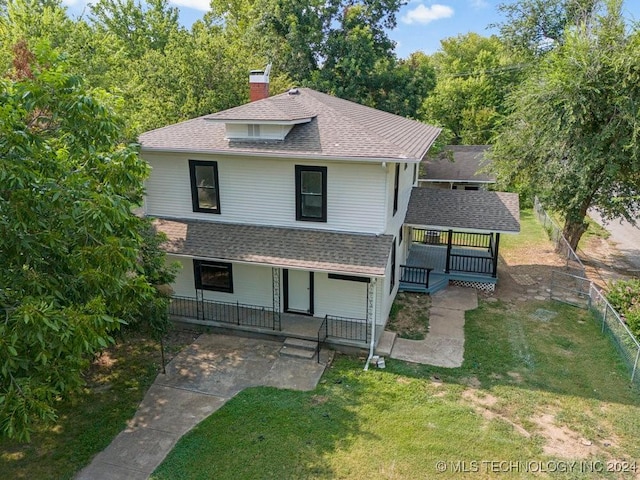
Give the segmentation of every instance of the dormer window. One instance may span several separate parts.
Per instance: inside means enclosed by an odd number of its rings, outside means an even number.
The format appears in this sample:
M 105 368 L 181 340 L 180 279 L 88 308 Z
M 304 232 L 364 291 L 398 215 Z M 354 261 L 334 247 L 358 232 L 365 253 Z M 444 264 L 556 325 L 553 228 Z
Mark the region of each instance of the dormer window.
M 260 125 L 258 124 L 249 124 L 247 125 L 248 133 L 248 137 L 251 138 L 259 138 L 260 136 Z

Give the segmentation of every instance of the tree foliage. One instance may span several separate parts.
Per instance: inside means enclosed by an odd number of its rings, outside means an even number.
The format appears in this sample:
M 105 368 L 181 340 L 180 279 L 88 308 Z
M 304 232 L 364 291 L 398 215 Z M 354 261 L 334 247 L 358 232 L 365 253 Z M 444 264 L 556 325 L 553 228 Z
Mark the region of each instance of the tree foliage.
M 496 37 L 484 37 L 473 33 L 445 39 L 441 41 L 442 49 L 433 55 L 432 61 L 435 66 L 437 83 L 433 91 L 426 98 L 422 106 L 422 117 L 425 121 L 438 124 L 451 132 L 455 143 L 470 144 L 486 144 L 496 132 L 499 121 L 506 112 L 505 97 L 520 80 L 520 69 L 516 59 L 509 54 L 500 39 Z
M 595 12 L 602 7 L 602 0 L 516 0 L 516 1 L 500 3 L 497 8 L 505 17 L 504 21 L 495 25 L 499 28 L 501 38 L 512 48 L 529 56 L 536 56 L 542 54 L 563 43 L 565 36 L 565 31 L 572 26 L 583 25 L 590 22 Z
M 584 218 L 589 208 L 594 207 L 607 219 L 623 217 L 633 223 L 640 209 L 639 109 L 640 92 L 640 32 L 628 33 L 620 13 L 620 1 L 611 0 L 605 15 L 601 16 L 591 25 L 583 24 L 578 28 L 567 30 L 560 46 L 546 56 L 510 100 L 513 109 L 496 141 L 492 154 L 501 183 L 537 193 L 545 205 L 562 213 L 565 219 L 564 234 L 574 249 L 586 228 Z
M 34 419 L 54 420 L 56 400 L 82 386 L 81 374 L 93 354 L 113 341 L 112 335 L 123 323 L 134 324 L 148 320 L 159 326 L 166 322 L 166 301 L 152 283 L 171 280 L 172 273 L 158 262 L 144 261 L 162 257 L 145 221 L 131 213 L 142 200 L 142 182 L 148 172 L 148 165 L 137 156 L 136 145 L 121 144 L 122 124 L 102 102 L 103 93 L 88 91 L 79 77 L 65 73 L 64 64 L 45 47 L 28 58 L 29 72 L 13 71 L 13 79 L 0 79 L 0 249 L 3 261 L 0 278 L 0 426 L 2 434 L 27 440 Z

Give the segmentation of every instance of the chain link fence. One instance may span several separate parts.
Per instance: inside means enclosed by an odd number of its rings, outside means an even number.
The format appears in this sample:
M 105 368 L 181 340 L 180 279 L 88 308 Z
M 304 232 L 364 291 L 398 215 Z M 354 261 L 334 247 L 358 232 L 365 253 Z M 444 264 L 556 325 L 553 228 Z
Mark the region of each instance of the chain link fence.
M 538 220 L 544 227 L 555 246 L 555 250 L 566 260 L 565 266 L 568 271 L 578 276 L 585 277 L 585 267 L 574 250 L 571 247 L 563 235 L 562 230 L 558 225 L 548 214 L 544 209 L 536 196 L 534 202 L 534 211 Z
M 638 370 L 640 358 L 640 343 L 629 329 L 621 316 L 611 305 L 607 300 L 601 290 L 596 287 L 589 279 L 559 271 L 552 271 L 550 290 L 551 299 L 590 310 L 594 317 L 600 324 L 602 334 L 609 338 L 630 370 L 630 382 L 640 386 L 640 374 Z

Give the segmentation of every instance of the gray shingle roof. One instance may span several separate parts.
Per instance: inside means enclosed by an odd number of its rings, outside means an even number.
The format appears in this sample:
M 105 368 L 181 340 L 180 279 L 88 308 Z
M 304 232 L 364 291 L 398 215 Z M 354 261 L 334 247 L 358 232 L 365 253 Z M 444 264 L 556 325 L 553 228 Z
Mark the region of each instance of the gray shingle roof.
M 415 226 L 424 226 L 434 228 L 476 230 L 491 232 L 516 233 L 520 231 L 519 214 L 519 198 L 517 194 L 504 192 L 448 190 L 414 187 L 412 191 L 408 209 L 404 223 Z
M 489 182 L 495 183 L 496 179 L 495 175 L 484 173 L 477 173 L 481 169 L 485 153 L 490 147 L 486 145 L 460 146 L 455 145 L 445 147 L 445 149 L 435 158 L 423 159 L 421 171 L 425 172 L 421 174 L 420 178 L 424 180 L 433 181 Z
M 154 223 L 157 229 L 167 234 L 168 240 L 162 247 L 169 253 L 221 260 L 247 262 L 289 268 L 296 268 L 366 276 L 384 276 L 385 271 L 393 240 L 392 236 L 363 235 L 325 231 L 210 222 L 204 221 L 156 219 Z
M 210 153 L 236 153 L 260 155 L 270 154 L 318 157 L 420 161 L 440 132 L 439 128 L 334 97 L 306 88 L 300 88 L 297 95 L 282 94 L 211 115 L 204 116 L 144 133 L 138 138 L 144 150 L 156 150 Z M 225 125 L 221 122 L 213 122 L 207 118 L 256 121 L 261 120 L 287 120 L 312 117 L 312 121 L 294 126 L 284 141 L 230 141 L 225 138 Z

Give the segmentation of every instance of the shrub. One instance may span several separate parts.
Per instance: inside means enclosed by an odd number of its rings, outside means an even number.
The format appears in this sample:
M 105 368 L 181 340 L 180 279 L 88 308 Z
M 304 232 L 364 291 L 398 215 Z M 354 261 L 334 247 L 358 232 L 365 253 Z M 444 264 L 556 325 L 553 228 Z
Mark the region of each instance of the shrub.
M 626 316 L 632 309 L 640 309 L 640 279 L 631 279 L 633 280 L 610 282 L 608 285 L 608 291 L 606 295 L 607 299 L 618 312 Z

